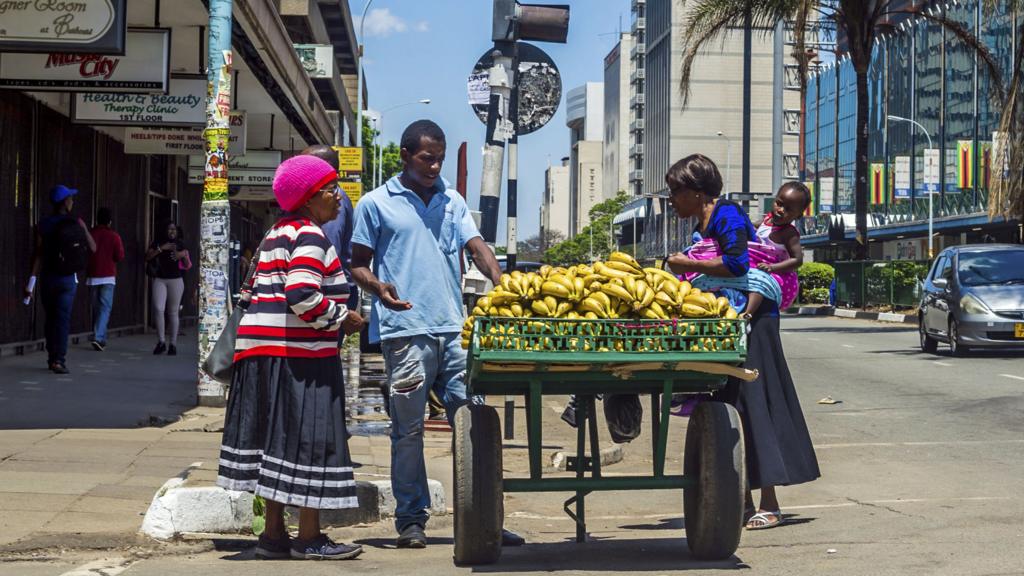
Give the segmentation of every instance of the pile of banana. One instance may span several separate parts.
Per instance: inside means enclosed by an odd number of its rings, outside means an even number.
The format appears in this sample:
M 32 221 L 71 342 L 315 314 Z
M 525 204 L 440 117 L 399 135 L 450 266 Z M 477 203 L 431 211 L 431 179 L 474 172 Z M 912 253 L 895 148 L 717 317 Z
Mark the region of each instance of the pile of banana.
M 477 302 L 462 329 L 462 345 L 468 348 L 475 317 L 582 319 L 640 319 L 653 320 L 722 318 L 735 319 L 738 315 L 725 297 L 719 297 L 692 287 L 689 282 L 681 281 L 669 272 L 660 269 L 641 267 L 629 254 L 613 252 L 607 261 L 572 266 L 568 268 L 544 266 L 537 272 L 503 274 L 499 285 Z

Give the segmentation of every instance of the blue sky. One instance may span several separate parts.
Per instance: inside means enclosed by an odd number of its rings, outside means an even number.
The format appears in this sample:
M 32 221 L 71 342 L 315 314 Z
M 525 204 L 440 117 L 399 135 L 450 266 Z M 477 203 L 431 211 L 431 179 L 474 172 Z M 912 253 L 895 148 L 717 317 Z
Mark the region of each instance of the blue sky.
M 468 144 L 468 203 L 474 211 L 478 206 L 484 127 L 472 112 L 467 102 L 466 80 L 477 59 L 492 46 L 490 39 L 492 4 L 491 0 L 374 0 L 365 23 L 364 65 L 371 109 L 381 110 L 425 98 L 431 99 L 431 104 L 403 106 L 387 113 L 384 118 L 384 139 L 397 142 L 405 125 L 419 118 L 431 118 L 445 130 L 448 142 L 448 158 L 442 175 L 454 184 L 458 145 L 465 140 Z M 551 0 L 551 3 L 568 3 L 571 8 L 568 44 L 537 44 L 553 58 L 560 70 L 563 81 L 563 100 L 555 117 L 544 128 L 520 139 L 518 228 L 520 240 L 533 236 L 539 229 L 539 210 L 544 184 L 544 171 L 550 162 L 556 165 L 569 151 L 569 134 L 565 124 L 564 93 L 588 81 L 603 81 L 603 59 L 616 43 L 618 29 L 628 30 L 630 23 L 629 0 Z M 503 191 L 497 243 L 505 244 L 505 195 Z M 350 0 L 357 32 L 365 0 Z

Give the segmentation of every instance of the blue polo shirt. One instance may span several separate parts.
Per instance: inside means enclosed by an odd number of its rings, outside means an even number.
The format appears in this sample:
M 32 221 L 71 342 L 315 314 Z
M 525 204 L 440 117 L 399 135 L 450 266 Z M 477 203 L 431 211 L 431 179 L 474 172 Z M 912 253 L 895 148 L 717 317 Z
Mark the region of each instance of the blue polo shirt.
M 380 187 L 363 196 L 356 206 L 352 242 L 368 247 L 374 252 L 372 269 L 377 278 L 396 287 L 399 299 L 411 302 L 412 310 L 394 311 L 385 308 L 375 296 L 369 334 L 370 342 L 424 334 L 446 334 L 459 332 L 464 319 L 462 304 L 460 250 L 473 238 L 480 236 L 464 200 L 456 191 L 447 188 L 447 183 L 439 178 L 436 191 L 426 205 L 415 193 L 403 186 L 397 174 Z

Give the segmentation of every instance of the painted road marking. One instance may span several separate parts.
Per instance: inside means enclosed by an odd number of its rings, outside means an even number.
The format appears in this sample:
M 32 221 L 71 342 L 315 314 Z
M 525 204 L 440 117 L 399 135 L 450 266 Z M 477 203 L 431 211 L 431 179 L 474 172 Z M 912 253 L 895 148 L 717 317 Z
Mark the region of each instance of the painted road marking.
M 854 346 L 852 345 L 846 344 L 841 345 L 846 348 L 854 348 Z
M 940 366 L 947 367 L 951 367 L 954 365 L 952 364 L 940 361 L 934 361 L 933 363 Z
M 1000 376 L 1007 378 L 1023 381 L 1024 381 L 1024 377 L 1008 374 L 1000 374 Z
M 895 447 L 918 446 L 948 446 L 1006 444 L 1024 444 L 1024 440 L 1018 439 L 1009 439 L 1007 440 L 977 440 L 973 441 L 969 440 L 955 441 L 918 441 L 896 442 L 879 442 L 814 444 L 815 449 L 844 448 L 877 447 Z

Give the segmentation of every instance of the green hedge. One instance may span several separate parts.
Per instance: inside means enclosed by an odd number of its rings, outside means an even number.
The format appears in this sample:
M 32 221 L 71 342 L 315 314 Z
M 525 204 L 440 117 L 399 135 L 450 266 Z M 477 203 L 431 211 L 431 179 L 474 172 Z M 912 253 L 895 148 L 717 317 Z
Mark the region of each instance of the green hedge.
M 814 262 L 810 262 L 802 265 L 798 270 L 800 286 L 799 302 L 811 304 L 827 304 L 829 300 L 829 289 L 835 276 L 835 270 L 831 265 Z

